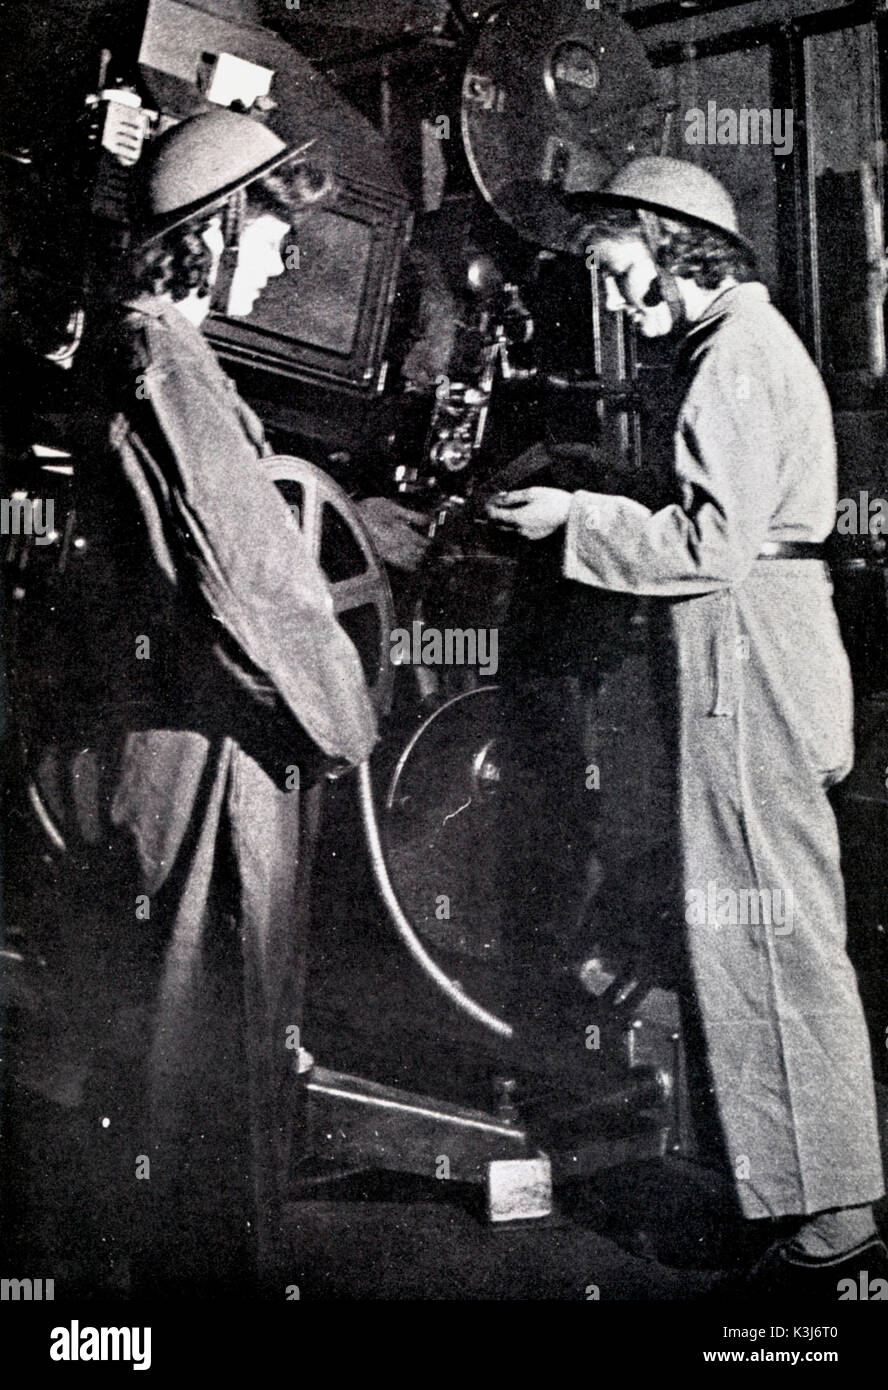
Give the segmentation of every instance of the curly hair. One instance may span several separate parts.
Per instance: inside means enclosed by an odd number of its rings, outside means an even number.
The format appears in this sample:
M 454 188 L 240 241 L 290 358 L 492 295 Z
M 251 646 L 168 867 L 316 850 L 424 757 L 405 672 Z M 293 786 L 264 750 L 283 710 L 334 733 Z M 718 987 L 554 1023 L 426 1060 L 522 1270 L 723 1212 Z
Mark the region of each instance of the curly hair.
M 218 213 L 214 213 L 193 219 L 173 229 L 160 238 L 137 251 L 132 264 L 128 288 L 131 292 L 157 295 L 168 294 L 177 302 L 186 299 L 195 289 L 201 297 L 209 294 L 213 255 L 203 236 Z
M 330 200 L 335 191 L 334 180 L 328 170 L 312 162 L 298 162 L 283 173 L 273 172 L 247 187 L 247 222 L 267 213 L 291 223 L 317 203 Z
M 647 213 L 644 227 L 637 210 L 621 207 L 603 207 L 590 216 L 585 216 L 573 242 L 581 251 L 600 240 L 638 239 L 648 244 L 646 228 L 651 232 L 656 243 L 655 259 L 659 268 L 677 277 L 693 280 L 701 289 L 716 290 L 729 276 L 742 282 L 756 277 L 757 269 L 755 254 L 728 234 L 702 224 L 687 222 L 652 213 Z
M 168 294 L 176 302 L 184 300 L 195 290 L 203 297 L 210 293 L 213 256 L 204 239 L 204 233 L 225 208 L 216 208 L 190 220 L 136 251 L 130 267 L 126 289 L 128 293 Z M 314 204 L 329 198 L 333 190 L 332 177 L 317 165 L 301 163 L 284 173 L 272 173 L 249 185 L 246 190 L 245 224 L 269 214 L 291 225 Z

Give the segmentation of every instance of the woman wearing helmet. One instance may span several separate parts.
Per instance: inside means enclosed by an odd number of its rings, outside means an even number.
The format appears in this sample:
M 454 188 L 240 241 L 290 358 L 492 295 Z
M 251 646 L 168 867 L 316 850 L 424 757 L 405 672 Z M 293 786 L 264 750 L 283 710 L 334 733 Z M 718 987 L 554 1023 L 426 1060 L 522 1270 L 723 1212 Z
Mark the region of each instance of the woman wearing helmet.
M 674 501 L 656 511 L 626 497 L 535 487 L 494 498 L 489 514 L 534 541 L 564 528 L 564 575 L 612 591 L 653 596 L 675 668 L 674 736 L 683 937 L 724 1147 L 743 1215 L 753 1220 L 789 1220 L 791 1231 L 755 1269 L 750 1288 L 837 1297 L 837 1280 L 861 1267 L 888 1273 L 888 1253 L 876 1237 L 871 1205 L 884 1192 L 867 1032 L 853 969 L 845 950 L 845 908 L 836 827 L 826 790 L 847 775 L 852 761 L 852 691 L 821 546 L 834 526 L 837 490 L 835 446 L 830 406 L 821 378 L 801 342 L 770 301 L 726 190 L 705 171 L 679 160 L 646 156 L 631 162 L 601 194 L 574 195 L 579 250 L 593 249 L 604 276 L 609 311 L 625 313 L 644 337 L 681 334 L 677 365 L 683 392 L 674 437 Z
M 199 330 L 214 302 L 231 314 L 247 314 L 269 278 L 282 273 L 281 246 L 295 216 L 320 193 L 323 182 L 267 129 L 248 117 L 220 110 L 187 120 L 160 137 L 141 167 L 125 302 L 94 318 L 88 373 L 90 392 L 77 468 L 78 520 L 92 564 L 77 636 L 80 652 L 59 680 L 55 729 L 46 729 L 68 778 L 80 825 L 63 880 L 64 921 L 46 945 L 51 972 L 63 979 L 68 1028 L 64 1066 L 78 1078 L 67 1119 L 50 1137 L 69 1176 L 49 1198 L 37 1182 L 34 1204 L 55 1212 L 47 1257 L 65 1293 L 135 1289 L 185 1293 L 252 1288 L 258 1262 L 268 1273 L 288 1120 L 283 1086 L 299 1052 L 299 957 L 304 945 L 312 776 L 327 757 L 356 765 L 370 754 L 377 732 L 359 656 L 334 616 L 329 589 L 277 490 L 257 463 L 266 448 L 260 423 L 239 397 Z

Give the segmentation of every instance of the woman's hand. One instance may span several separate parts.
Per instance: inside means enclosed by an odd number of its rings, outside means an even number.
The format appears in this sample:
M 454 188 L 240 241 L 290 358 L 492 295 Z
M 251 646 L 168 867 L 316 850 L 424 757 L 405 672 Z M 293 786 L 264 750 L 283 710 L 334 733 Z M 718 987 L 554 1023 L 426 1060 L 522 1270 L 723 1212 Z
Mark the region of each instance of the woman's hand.
M 566 522 L 572 498 L 572 493 L 554 488 L 534 486 L 516 491 L 495 494 L 487 504 L 487 515 L 497 524 L 507 529 L 517 530 L 526 540 L 542 540 L 553 533 Z
M 362 519 L 382 558 L 389 564 L 404 571 L 412 572 L 418 569 L 429 543 L 427 534 L 429 522 L 424 514 L 404 507 L 391 499 L 382 497 L 362 499 L 357 505 Z

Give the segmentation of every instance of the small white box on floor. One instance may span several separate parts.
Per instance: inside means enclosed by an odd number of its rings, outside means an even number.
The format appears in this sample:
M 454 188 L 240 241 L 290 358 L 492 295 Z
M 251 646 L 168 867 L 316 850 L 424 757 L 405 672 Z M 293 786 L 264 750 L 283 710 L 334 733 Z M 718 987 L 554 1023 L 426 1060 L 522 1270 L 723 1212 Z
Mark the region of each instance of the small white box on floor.
M 488 1166 L 487 1190 L 488 1194 L 488 1217 L 491 1222 L 540 1219 L 552 1214 L 552 1183 L 551 1164 L 547 1155 L 539 1152 L 535 1157 L 492 1161 Z

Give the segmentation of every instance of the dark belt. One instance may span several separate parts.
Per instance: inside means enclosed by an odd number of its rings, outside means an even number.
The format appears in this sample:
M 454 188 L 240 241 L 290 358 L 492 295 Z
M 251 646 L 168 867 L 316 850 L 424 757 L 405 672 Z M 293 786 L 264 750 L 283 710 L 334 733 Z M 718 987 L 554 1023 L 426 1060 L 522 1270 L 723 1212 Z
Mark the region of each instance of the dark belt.
M 763 544 L 757 558 L 759 560 L 804 559 L 826 561 L 826 547 L 820 543 L 791 541 L 770 541 Z

